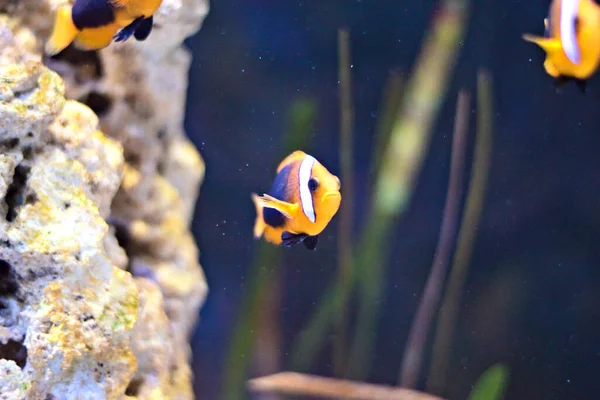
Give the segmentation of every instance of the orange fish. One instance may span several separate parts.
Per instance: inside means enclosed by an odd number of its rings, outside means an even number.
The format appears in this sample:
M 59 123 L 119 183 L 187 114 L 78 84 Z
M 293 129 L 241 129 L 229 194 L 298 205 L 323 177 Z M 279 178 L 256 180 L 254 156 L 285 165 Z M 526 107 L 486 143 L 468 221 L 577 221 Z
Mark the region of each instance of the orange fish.
M 581 91 L 585 91 L 587 79 L 591 77 L 597 70 L 600 62 L 600 7 L 594 0 L 553 0 L 550 6 L 548 18 L 544 19 L 545 35 L 541 37 L 527 34 L 523 35 L 524 40 L 535 43 L 543 49 L 546 53 L 544 68 L 549 75 L 556 79 L 555 84 L 561 86 L 574 79 Z
M 314 158 L 301 151 L 295 151 L 281 162 L 277 169 L 277 173 L 269 193 L 259 196 L 253 193 L 252 198 L 257 213 L 254 229 L 255 239 L 263 236 L 268 242 L 288 247 L 303 242 L 306 248 L 313 251 L 317 246 L 319 234 L 324 230 L 338 210 L 341 202 L 340 185 L 340 180 Z
M 62 51 L 73 42 L 77 48 L 84 50 L 97 50 L 108 46 L 114 40 L 118 42 L 124 41 L 133 35 L 137 41 L 143 41 L 150 35 L 153 25 L 153 15 L 161 4 L 163 0 L 76 0 L 72 6 L 64 6 L 58 9 L 52 34 L 45 48 L 47 54 L 54 55 Z

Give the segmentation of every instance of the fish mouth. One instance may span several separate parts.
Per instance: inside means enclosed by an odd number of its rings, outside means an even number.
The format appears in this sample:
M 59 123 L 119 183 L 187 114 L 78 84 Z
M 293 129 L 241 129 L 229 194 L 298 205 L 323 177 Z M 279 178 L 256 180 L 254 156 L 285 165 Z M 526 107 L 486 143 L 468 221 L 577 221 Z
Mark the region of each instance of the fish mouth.
M 341 199 L 341 195 L 339 191 L 330 191 L 326 193 L 325 193 L 322 198 L 322 203 L 323 203 L 334 200 L 340 201 Z

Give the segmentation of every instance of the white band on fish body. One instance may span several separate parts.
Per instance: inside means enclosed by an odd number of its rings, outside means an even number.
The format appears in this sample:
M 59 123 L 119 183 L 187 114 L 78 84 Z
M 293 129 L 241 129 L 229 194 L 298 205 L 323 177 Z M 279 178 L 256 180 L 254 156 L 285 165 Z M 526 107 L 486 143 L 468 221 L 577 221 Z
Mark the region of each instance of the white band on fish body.
M 580 57 L 576 35 L 575 22 L 577 17 L 579 5 L 579 0 L 564 0 L 561 5 L 560 14 L 560 33 L 561 41 L 563 44 L 563 48 L 565 53 L 571 62 L 575 64 L 579 63 Z
M 299 183 L 300 197 L 302 208 L 304 213 L 311 222 L 314 223 L 316 219 L 314 208 L 313 199 L 312 194 L 309 188 L 309 180 L 311 179 L 312 171 L 313 166 L 316 160 L 311 156 L 307 155 L 302 161 L 299 170 Z

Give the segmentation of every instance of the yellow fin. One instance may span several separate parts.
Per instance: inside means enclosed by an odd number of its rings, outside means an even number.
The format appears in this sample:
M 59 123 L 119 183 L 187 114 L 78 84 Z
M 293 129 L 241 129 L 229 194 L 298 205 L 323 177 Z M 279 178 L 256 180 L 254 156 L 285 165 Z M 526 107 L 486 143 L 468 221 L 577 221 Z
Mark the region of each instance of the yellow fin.
M 254 226 L 253 231 L 255 238 L 259 238 L 263 235 L 266 225 L 263 218 L 263 209 L 261 205 L 259 200 L 259 196 L 252 192 L 251 198 L 255 206 L 256 212 L 256 217 Z
M 554 64 L 548 59 L 546 59 L 543 65 L 547 73 L 551 76 L 555 78 L 559 78 L 560 74 L 558 70 Z
M 300 160 L 306 157 L 306 153 L 300 150 L 296 150 L 291 154 L 286 157 L 283 161 L 281 161 L 277 169 L 277 173 L 278 173 L 287 165 L 296 160 Z
M 71 7 L 67 6 L 59 8 L 56 14 L 54 28 L 51 36 L 45 46 L 45 52 L 51 56 L 59 53 L 71 44 L 78 34 L 79 31 L 74 24 L 71 17 Z
M 286 202 L 275 198 L 267 194 L 262 195 L 264 196 L 258 198 L 258 202 L 262 207 L 271 208 L 276 210 L 283 214 L 287 218 L 291 219 L 296 216 L 298 211 L 299 205 Z
M 532 35 L 528 34 L 521 35 L 524 40 L 530 42 L 535 43 L 547 52 L 551 52 L 556 51 L 561 49 L 562 47 L 559 40 L 550 38 L 546 38 Z

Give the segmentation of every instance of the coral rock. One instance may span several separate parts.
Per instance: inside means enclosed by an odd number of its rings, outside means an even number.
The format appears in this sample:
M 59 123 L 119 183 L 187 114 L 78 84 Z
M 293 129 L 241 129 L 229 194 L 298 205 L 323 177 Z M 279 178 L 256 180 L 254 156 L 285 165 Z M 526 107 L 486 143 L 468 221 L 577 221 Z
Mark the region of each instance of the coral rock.
M 152 39 L 134 44 L 143 50 L 150 58 L 157 59 L 164 58 L 166 54 L 174 49 L 179 47 L 184 40 L 198 31 L 209 10 L 209 6 L 208 1 L 198 0 L 163 0 L 161 6 L 154 17 L 154 27 L 152 33 Z
M 167 151 L 163 166 L 163 175 L 175 188 L 179 192 L 183 206 L 183 215 L 186 221 L 191 221 L 200 186 L 200 182 L 203 180 L 205 172 L 205 166 L 203 161 L 196 149 L 189 140 L 183 138 L 173 140 L 170 145 Z
M 0 116 L 0 136 L 3 142 L 8 142 L 17 139 L 24 142 L 20 144 L 32 144 L 40 140 L 39 134 L 43 132 L 44 128 L 54 120 L 64 105 L 64 86 L 58 74 L 45 68 L 40 62 L 29 61 L 24 64 L 0 64 Z
M 41 55 L 38 51 L 38 42 L 34 34 L 28 29 L 19 25 L 18 20 L 10 18 L 8 16 L 0 14 L 0 65 L 19 64 L 25 63 L 28 61 L 36 61 L 40 62 L 42 59 Z M 2 0 L 0 0 L 0 8 L 1 10 Z
M 30 386 L 30 382 L 29 381 L 19 366 L 14 361 L 10 360 L 0 359 L 0 399 L 5 400 L 22 400 L 26 398 L 26 394 Z
M 140 316 L 135 332 L 136 339 L 133 349 L 138 362 L 138 368 L 136 374 L 132 380 L 126 394 L 143 398 L 170 398 L 166 395 L 170 392 L 170 362 L 166 362 L 173 353 L 172 343 L 170 337 L 169 321 L 164 311 L 164 303 L 162 294 L 159 287 L 151 280 L 144 278 L 136 278 L 136 282 L 140 290 Z
M 189 338 L 208 290 L 190 227 L 194 206 L 204 174 L 204 162 L 193 145 L 185 136 L 183 125 L 190 55 L 180 43 L 199 29 L 209 7 L 206 0 L 164 0 L 155 17 L 155 26 L 147 42 L 115 43 L 101 51 L 83 52 L 70 47 L 54 58 L 42 57 L 42 49 L 51 32 L 55 10 L 73 0 L 30 0 L 19 2 L 0 0 L 0 198 L 0 297 L 0 399 L 193 399 Z

